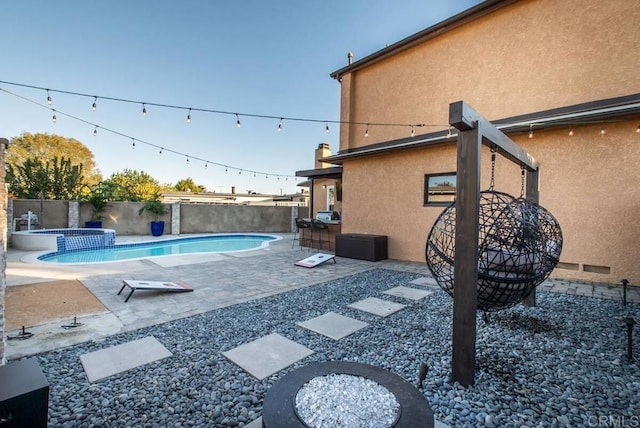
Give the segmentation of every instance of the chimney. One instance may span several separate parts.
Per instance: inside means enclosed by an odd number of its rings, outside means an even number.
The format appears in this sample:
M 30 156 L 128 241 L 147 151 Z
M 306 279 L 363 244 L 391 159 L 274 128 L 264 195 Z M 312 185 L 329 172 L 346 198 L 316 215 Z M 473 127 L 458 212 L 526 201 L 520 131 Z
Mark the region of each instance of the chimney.
M 235 194 L 235 190 L 236 190 L 235 186 L 232 186 L 231 189 L 231 193 L 234 194 Z
M 325 163 L 318 160 L 331 155 L 331 151 L 330 147 L 328 143 L 320 143 L 315 151 L 315 169 L 325 168 L 330 167 L 330 164 Z

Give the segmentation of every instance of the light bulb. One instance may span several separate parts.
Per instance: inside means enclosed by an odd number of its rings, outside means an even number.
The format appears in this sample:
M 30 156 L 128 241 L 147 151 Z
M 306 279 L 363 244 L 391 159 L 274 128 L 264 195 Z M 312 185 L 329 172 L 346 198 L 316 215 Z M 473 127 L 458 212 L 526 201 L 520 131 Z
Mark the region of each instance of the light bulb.
M 228 171 L 228 169 L 226 165 L 225 167 L 225 173 L 229 172 Z
M 49 90 L 48 89 L 46 90 L 47 94 L 47 102 L 50 106 L 52 103 L 52 98 L 49 93 Z
M 147 112 L 146 110 L 146 106 L 144 102 L 143 105 L 142 113 L 144 117 L 145 115 L 146 117 Z
M 451 129 L 450 127 L 447 132 L 446 138 L 450 138 L 452 136 Z
M 277 130 L 280 131 L 278 132 L 282 131 L 282 120 L 284 119 L 280 118 L 280 124 L 279 122 Z
M 329 124 L 326 124 L 325 129 L 326 133 L 330 133 L 330 129 L 328 125 Z
M 570 127 L 569 136 L 573 136 L 574 135 L 574 131 L 572 127 L 571 129 Z
M 187 123 L 190 123 L 191 122 L 191 118 L 190 114 L 191 112 L 191 108 L 190 108 L 186 119 Z
M 635 131 L 636 133 L 640 133 L 640 125 L 638 125 Z
M 208 167 L 208 162 L 206 162 L 205 165 L 205 169 L 209 168 Z
M 237 125 L 238 128 L 242 126 L 241 125 L 239 117 L 237 113 L 236 112 L 237 123 L 236 121 Z
M 532 137 L 533 139 L 533 124 L 530 124 L 530 128 L 528 137 L 531 139 Z
M 600 132 L 601 135 L 604 135 L 606 132 L 607 131 L 603 128 L 605 127 L 601 127 Z
M 95 136 L 97 136 L 97 125 L 94 129 L 93 134 Z
M 54 109 L 54 113 L 52 117 L 52 122 L 55 123 L 57 122 L 56 113 L 55 115 L 55 111 Z
M 159 152 L 159 155 L 162 155 L 163 151 L 162 147 Z
M 135 145 L 135 140 L 136 139 L 132 138 L 132 148 L 135 149 L 136 143 Z
M 238 174 L 241 175 L 242 171 L 243 170 L 239 170 Z
M 415 131 L 413 127 L 412 126 L 411 133 L 411 137 L 414 137 L 415 135 Z
M 365 130 L 365 137 L 368 137 L 369 135 L 368 124 L 367 127 Z
M 92 105 L 92 111 L 96 111 L 97 105 L 97 97 L 94 97 L 94 101 Z

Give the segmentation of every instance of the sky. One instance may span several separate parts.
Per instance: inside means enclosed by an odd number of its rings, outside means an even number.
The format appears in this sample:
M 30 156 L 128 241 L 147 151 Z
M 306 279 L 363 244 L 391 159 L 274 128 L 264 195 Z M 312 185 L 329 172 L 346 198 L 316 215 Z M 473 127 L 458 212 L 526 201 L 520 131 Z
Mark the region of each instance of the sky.
M 0 45 L 3 60 L 0 75 L 0 137 L 13 138 L 25 132 L 55 134 L 79 140 L 92 151 L 97 166 L 104 178 L 126 169 L 146 172 L 161 183 L 175 184 L 178 180 L 191 178 L 211 192 L 250 191 L 266 194 L 287 194 L 299 192 L 301 179 L 294 172 L 314 168 L 314 151 L 320 143 L 328 143 L 335 154 L 339 148 L 339 126 L 340 110 L 340 84 L 328 75 L 346 65 L 349 51 L 356 61 L 481 2 L 477 0 L 327 0 L 317 1 L 213 0 L 169 1 L 161 0 L 59 1 L 26 1 L 2 3 L 3 30 Z M 47 104 L 47 87 L 53 103 Z M 59 91 L 90 95 L 86 96 L 66 94 Z M 150 103 L 183 108 L 160 107 Z M 131 101 L 107 100 L 100 97 Z

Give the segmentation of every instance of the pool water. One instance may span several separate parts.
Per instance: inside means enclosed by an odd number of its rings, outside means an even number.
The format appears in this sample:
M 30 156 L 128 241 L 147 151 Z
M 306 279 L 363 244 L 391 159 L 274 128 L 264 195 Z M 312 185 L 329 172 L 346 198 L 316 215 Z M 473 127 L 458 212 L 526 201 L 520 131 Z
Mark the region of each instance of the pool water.
M 216 235 L 142 242 L 138 243 L 118 244 L 108 247 L 80 250 L 55 252 L 42 255 L 37 258 L 41 261 L 56 263 L 92 263 L 111 262 L 163 256 L 203 253 L 222 253 L 244 251 L 268 247 L 268 242 L 281 239 L 280 237 L 269 235 L 241 234 L 221 234 Z

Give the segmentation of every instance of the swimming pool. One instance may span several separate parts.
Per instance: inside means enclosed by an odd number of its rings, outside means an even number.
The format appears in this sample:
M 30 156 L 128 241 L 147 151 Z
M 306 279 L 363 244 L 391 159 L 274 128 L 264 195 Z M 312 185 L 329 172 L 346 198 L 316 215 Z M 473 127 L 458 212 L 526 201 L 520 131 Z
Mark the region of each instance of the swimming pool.
M 67 251 L 58 251 L 37 256 L 38 261 L 63 264 L 84 263 L 102 263 L 165 256 L 204 253 L 226 253 L 252 250 L 269 247 L 269 243 L 283 238 L 277 236 L 256 234 L 218 234 L 202 236 L 122 244 L 118 244 L 102 248 Z

